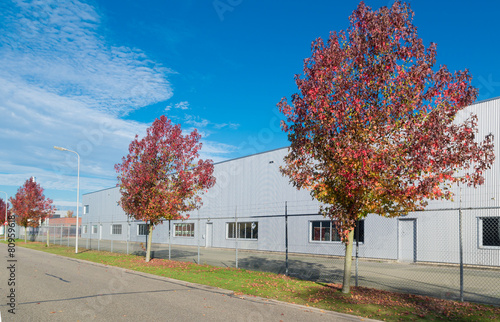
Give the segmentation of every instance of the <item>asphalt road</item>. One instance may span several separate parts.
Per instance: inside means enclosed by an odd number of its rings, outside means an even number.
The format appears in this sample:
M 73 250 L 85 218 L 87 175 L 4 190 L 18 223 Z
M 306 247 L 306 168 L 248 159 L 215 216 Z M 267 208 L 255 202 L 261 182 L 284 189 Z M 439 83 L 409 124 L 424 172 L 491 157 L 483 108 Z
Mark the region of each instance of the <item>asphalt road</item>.
M 235 295 L 230 291 L 175 280 L 79 260 L 72 259 L 15 246 L 14 258 L 9 258 L 8 246 L 0 243 L 0 254 L 2 261 L 0 288 L 1 298 L 0 307 L 1 321 L 184 321 L 361 321 L 358 317 L 304 307 L 255 297 Z M 15 282 L 14 286 L 7 286 L 9 282 Z M 15 306 L 14 314 L 8 312 Z
M 436 265 L 428 263 L 408 263 L 391 261 L 359 259 L 359 286 L 398 292 L 424 295 L 451 300 L 460 300 L 460 271 L 457 265 Z M 333 283 L 342 283 L 344 262 L 342 257 L 326 256 L 319 256 L 291 253 L 289 257 L 289 276 L 320 282 Z M 465 301 L 496 305 L 500 306 L 500 268 L 488 267 L 479 268 L 465 267 L 464 272 L 463 296 Z M 224 267 L 236 267 L 236 261 L 235 250 L 227 248 L 210 248 L 200 247 L 200 254 L 198 258 L 198 247 L 189 246 L 171 245 L 170 256 L 172 260 L 185 261 Z M 283 253 L 245 250 L 240 249 L 238 253 L 238 268 L 285 274 L 285 257 Z M 138 242 L 113 241 L 105 240 L 88 240 L 81 237 L 80 242 L 81 247 L 141 255 L 145 254 Z M 153 243 L 153 257 L 169 259 L 169 245 Z M 56 238 L 55 243 L 74 247 L 74 238 L 67 238 L 62 240 Z M 355 264 L 353 261 L 352 274 L 352 284 L 355 285 Z
M 360 259 L 359 264 L 359 286 L 398 292 L 424 295 L 451 300 L 460 300 L 460 272 L 458 266 L 435 265 L 421 263 L 409 263 L 389 261 L 366 260 Z M 289 254 L 289 272 L 290 276 L 313 281 L 332 283 L 342 283 L 344 261 L 342 257 L 322 256 L 317 256 L 302 254 Z M 500 306 L 500 268 L 474 268 L 466 267 L 464 271 L 464 297 L 465 301 L 489 304 Z M 172 245 L 170 255 L 173 260 L 199 263 L 225 267 L 236 267 L 235 249 L 200 247 L 200 256 L 198 260 L 198 247 Z M 251 270 L 255 270 L 285 274 L 285 257 L 283 253 L 242 250 L 238 251 L 238 267 Z M 108 250 L 127 253 L 127 246 L 126 242 L 102 240 L 98 243 L 94 240 L 90 246 L 95 249 Z M 169 258 L 168 245 L 162 244 L 153 244 L 153 256 L 159 258 Z M 130 242 L 128 246 L 129 253 L 138 254 L 144 253 L 138 243 Z M 352 284 L 355 285 L 355 264 L 353 261 L 352 274 Z M 81 239 L 80 245 L 85 248 L 88 243 L 86 239 Z M 74 245 L 74 240 L 69 239 L 70 245 Z

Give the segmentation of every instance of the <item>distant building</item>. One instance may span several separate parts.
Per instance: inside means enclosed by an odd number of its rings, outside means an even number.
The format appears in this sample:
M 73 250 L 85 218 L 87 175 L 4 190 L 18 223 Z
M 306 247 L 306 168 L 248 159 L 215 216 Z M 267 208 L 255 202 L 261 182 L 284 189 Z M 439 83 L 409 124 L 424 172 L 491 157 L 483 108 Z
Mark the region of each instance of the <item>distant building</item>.
M 50 217 L 52 218 L 47 218 L 44 223 L 45 226 L 76 226 L 76 217 L 69 218 L 65 217 L 61 218 L 62 217 Z M 83 224 L 82 223 L 82 218 L 79 218 L 79 225 Z
M 53 216 L 51 217 L 54 218 L 59 218 L 66 217 L 67 215 L 67 210 L 56 210 Z

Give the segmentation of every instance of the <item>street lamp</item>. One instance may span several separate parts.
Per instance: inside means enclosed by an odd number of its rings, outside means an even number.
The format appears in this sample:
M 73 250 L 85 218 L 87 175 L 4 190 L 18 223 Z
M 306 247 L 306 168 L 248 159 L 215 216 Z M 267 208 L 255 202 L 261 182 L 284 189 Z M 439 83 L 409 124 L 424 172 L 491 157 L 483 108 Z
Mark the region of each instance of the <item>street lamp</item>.
M 6 192 L 2 191 L 0 191 L 0 192 L 5 193 L 6 197 L 5 202 L 5 221 L 8 222 L 8 216 L 7 212 L 8 202 L 7 200 L 8 196 Z M 4 225 L 4 239 L 6 242 L 7 238 L 7 226 L 9 225 Z M 4 224 L 3 222 L 2 224 Z
M 77 183 L 77 200 L 76 207 L 77 205 L 76 212 L 76 234 L 75 249 L 75 253 L 78 253 L 78 245 L 79 225 L 79 182 L 80 162 L 80 157 L 78 153 L 74 151 L 64 148 L 56 146 L 54 146 L 54 149 L 58 149 L 57 150 L 70 152 L 76 154 L 78 158 L 78 162 Z

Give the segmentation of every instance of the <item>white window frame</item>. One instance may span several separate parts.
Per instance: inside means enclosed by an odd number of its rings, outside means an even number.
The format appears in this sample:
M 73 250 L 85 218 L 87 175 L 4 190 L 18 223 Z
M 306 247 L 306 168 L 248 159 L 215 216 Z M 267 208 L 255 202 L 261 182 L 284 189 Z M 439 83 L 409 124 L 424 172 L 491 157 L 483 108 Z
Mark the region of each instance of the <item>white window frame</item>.
M 92 225 L 91 235 L 92 234 L 98 234 L 98 225 Z
M 312 243 L 342 243 L 341 239 L 337 241 L 336 240 L 314 240 L 313 237 L 313 223 L 316 222 L 329 222 L 330 224 L 330 239 L 331 239 L 332 232 L 336 230 L 336 229 L 333 224 L 333 221 L 329 220 L 322 220 L 318 219 L 320 220 L 310 220 L 309 223 L 309 242 Z M 363 234 L 362 242 L 361 240 L 358 244 L 364 244 L 365 242 L 365 234 Z M 360 222 L 363 222 L 363 229 L 365 228 L 364 225 L 365 225 L 364 220 L 363 218 Z M 356 235 L 354 235 L 354 242 L 356 242 Z
M 122 228 L 122 224 L 112 224 L 110 228 L 111 228 L 111 235 L 122 235 L 123 231 Z M 117 227 L 119 227 L 120 233 L 115 233 L 115 229 L 113 228 Z
M 241 225 L 245 225 L 244 229 L 245 233 L 245 237 L 243 237 L 237 232 L 242 229 L 236 229 L 231 235 L 235 235 L 235 237 L 231 237 L 230 235 L 230 227 L 233 226 L 233 230 L 234 230 L 236 222 L 226 222 L 226 239 L 233 240 L 258 240 L 258 236 L 259 224 L 257 221 L 251 222 L 241 222 L 237 221 L 238 226 L 237 228 L 241 227 Z M 250 231 L 250 237 L 246 236 L 246 231 L 247 225 L 249 225 Z M 257 233 L 256 232 L 257 237 L 254 237 L 254 233 L 255 229 Z
M 195 234 L 195 224 L 193 223 L 174 223 L 174 228 L 173 226 L 174 233 L 173 237 L 188 238 L 194 238 Z M 177 227 L 180 227 L 180 230 L 177 229 Z M 188 227 L 190 228 L 192 229 L 188 229 Z
M 137 227 L 137 235 L 140 236 L 145 236 L 149 233 L 148 232 L 147 224 L 138 224 Z M 141 227 L 145 227 L 146 232 L 145 234 L 141 234 Z
M 84 205 L 83 208 L 83 214 L 88 214 L 89 212 L 89 205 Z
M 82 225 L 82 232 L 83 234 L 87 234 L 87 225 Z
M 499 230 L 500 228 L 500 216 L 485 216 L 481 217 L 477 217 L 477 221 L 478 221 L 477 225 L 478 229 L 478 248 L 487 249 L 500 249 L 500 244 L 498 245 L 485 245 L 483 244 L 484 228 L 484 219 L 491 218 L 497 218 L 498 221 L 499 219 Z

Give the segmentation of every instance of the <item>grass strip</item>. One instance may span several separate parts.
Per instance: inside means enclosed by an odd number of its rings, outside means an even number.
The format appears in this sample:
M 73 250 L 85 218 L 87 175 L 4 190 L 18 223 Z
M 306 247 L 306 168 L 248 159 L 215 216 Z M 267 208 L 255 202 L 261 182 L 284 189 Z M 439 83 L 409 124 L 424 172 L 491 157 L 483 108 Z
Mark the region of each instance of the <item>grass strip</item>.
M 350 296 L 341 293 L 341 285 L 335 284 L 327 284 L 301 280 L 276 274 L 232 268 L 196 264 L 189 262 L 181 262 L 163 259 L 152 259 L 149 263 L 145 262 L 143 257 L 109 252 L 83 249 L 78 254 L 74 254 L 74 248 L 56 245 L 48 247 L 43 243 L 18 241 L 17 246 L 23 247 L 55 254 L 128 269 L 190 282 L 212 286 L 234 291 L 236 295 L 241 294 L 251 295 L 328 310 L 388 321 L 440 321 L 444 320 L 467 321 L 491 321 L 500 319 L 500 307 L 472 303 L 438 299 L 431 297 L 391 292 L 361 287 L 352 287 Z

